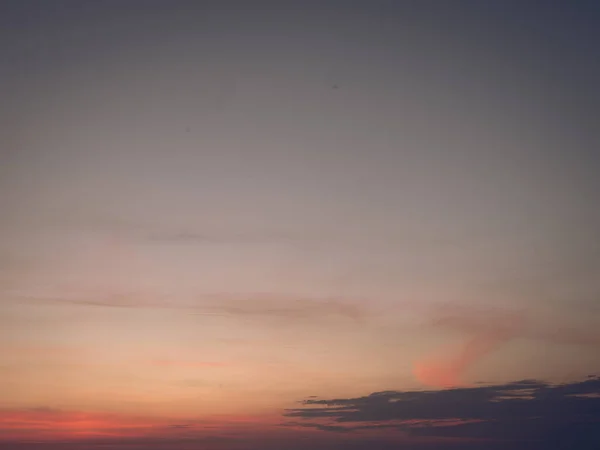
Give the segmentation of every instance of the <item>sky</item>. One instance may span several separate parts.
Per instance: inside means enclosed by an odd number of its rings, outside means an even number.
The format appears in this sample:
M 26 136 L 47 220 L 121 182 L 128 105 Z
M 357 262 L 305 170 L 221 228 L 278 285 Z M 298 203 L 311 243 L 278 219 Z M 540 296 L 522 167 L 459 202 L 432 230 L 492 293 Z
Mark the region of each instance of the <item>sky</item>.
M 0 429 L 0 450 L 179 450 L 372 449 L 444 450 L 600 448 L 600 177 L 600 52 L 600 9 L 594 1 L 365 0 L 281 1 L 127 0 L 0 0 Z

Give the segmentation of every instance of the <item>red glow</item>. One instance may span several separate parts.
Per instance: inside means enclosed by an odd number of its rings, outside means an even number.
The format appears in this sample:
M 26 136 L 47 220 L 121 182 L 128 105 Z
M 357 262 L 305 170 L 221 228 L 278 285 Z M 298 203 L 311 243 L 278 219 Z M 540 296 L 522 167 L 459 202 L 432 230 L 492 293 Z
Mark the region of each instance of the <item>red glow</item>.
M 413 373 L 417 380 L 425 385 L 442 388 L 449 388 L 461 384 L 461 378 L 470 367 L 511 339 L 517 336 L 523 325 L 524 320 L 522 316 L 517 314 L 510 314 L 469 312 L 458 308 L 453 314 L 443 311 L 445 314 L 433 321 L 435 325 L 460 330 L 470 335 L 457 352 L 444 352 L 445 358 L 431 358 L 416 362 L 413 367 Z

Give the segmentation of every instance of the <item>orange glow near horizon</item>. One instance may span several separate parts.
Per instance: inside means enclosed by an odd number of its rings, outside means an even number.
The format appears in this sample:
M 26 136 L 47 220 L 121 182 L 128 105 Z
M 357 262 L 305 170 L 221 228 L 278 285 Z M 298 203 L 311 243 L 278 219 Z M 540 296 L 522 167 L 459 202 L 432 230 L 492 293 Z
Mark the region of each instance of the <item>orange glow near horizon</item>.
M 281 420 L 281 416 L 273 415 L 237 416 L 233 415 L 211 416 L 190 420 L 171 418 L 148 417 L 98 412 L 41 410 L 0 410 L 0 430 L 4 439 L 35 439 L 51 441 L 60 440 L 75 440 L 100 438 L 176 437 L 183 433 L 197 437 L 207 434 L 225 433 L 229 430 L 243 430 L 247 432 L 259 432 L 278 424 Z M 306 429 L 298 428 L 299 432 Z

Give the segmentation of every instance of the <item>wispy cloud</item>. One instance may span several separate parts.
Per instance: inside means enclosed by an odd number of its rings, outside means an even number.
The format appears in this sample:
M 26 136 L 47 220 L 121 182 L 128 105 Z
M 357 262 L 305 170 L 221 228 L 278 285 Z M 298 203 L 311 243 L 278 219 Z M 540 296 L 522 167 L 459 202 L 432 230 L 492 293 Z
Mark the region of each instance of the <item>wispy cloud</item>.
M 269 317 L 290 320 L 324 319 L 336 317 L 362 323 L 369 315 L 368 310 L 355 299 L 320 297 L 305 297 L 284 293 L 263 293 L 198 295 L 174 300 L 166 296 L 155 295 L 151 296 L 133 292 L 98 293 L 93 291 L 75 291 L 69 292 L 64 290 L 55 294 L 51 292 L 12 292 L 22 298 L 53 304 L 68 304 L 95 307 L 176 309 L 191 314 L 210 316 L 253 318 Z
M 307 298 L 290 295 L 266 294 L 251 294 L 234 296 L 222 295 L 213 297 L 210 305 L 205 312 L 210 313 L 217 313 L 233 316 L 242 316 L 246 317 L 259 316 L 267 316 L 291 319 L 302 319 L 321 318 L 331 316 L 336 316 L 359 322 L 365 319 L 369 315 L 364 307 L 351 300 L 334 298 Z
M 143 235 L 145 239 L 151 242 L 167 244 L 249 244 L 294 243 L 299 241 L 306 240 L 308 236 L 294 235 L 290 233 L 276 232 L 265 232 L 261 233 L 241 232 L 218 233 L 214 232 L 185 231 L 150 231 Z
M 591 325 L 594 321 L 575 324 L 570 322 L 569 318 L 554 311 L 547 311 L 523 308 L 516 309 L 483 307 L 444 304 L 433 309 L 430 313 L 431 325 L 469 334 L 484 334 L 491 329 L 505 329 L 509 327 L 514 331 L 514 335 L 520 337 L 548 341 L 562 344 L 585 345 L 600 345 L 600 333 L 597 328 Z
M 467 370 L 481 359 L 521 333 L 524 326 L 524 317 L 521 313 L 500 311 L 454 309 L 440 311 L 440 315 L 432 321 L 434 326 L 458 329 L 466 333 L 468 337 L 458 349 L 450 352 L 446 349 L 436 355 L 415 362 L 413 371 L 417 379 L 425 385 L 440 387 L 449 387 L 461 384 L 461 378 Z
M 220 368 L 229 366 L 230 364 L 225 362 L 203 361 L 189 361 L 183 360 L 161 359 L 151 360 L 151 364 L 155 366 L 168 368 L 169 367 L 196 368 Z
M 418 380 L 425 385 L 436 387 L 451 387 L 463 384 L 463 377 L 471 367 L 509 342 L 517 338 L 543 341 L 556 344 L 588 346 L 600 346 L 600 333 L 597 328 L 590 325 L 578 326 L 569 323 L 568 318 L 544 314 L 537 310 L 499 308 L 453 304 L 444 304 L 435 306 L 425 313 L 427 326 L 460 335 L 463 341 L 456 347 L 444 346 L 414 362 L 413 373 Z

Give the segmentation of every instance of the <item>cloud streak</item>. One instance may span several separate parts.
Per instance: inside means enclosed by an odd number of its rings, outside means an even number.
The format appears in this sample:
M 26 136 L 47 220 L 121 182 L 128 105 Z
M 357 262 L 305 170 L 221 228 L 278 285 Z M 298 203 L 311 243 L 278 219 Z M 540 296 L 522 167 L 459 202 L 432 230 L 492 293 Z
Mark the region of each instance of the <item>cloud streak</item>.
M 437 387 L 450 387 L 460 385 L 461 379 L 467 370 L 479 361 L 522 332 L 525 325 L 525 317 L 521 314 L 514 312 L 510 313 L 484 310 L 479 311 L 458 309 L 450 311 L 442 311 L 441 315 L 432 322 L 434 326 L 455 329 L 465 332 L 468 336 L 457 351 L 440 353 L 421 360 L 414 363 L 413 372 L 418 381 L 425 385 Z
M 359 323 L 365 321 L 369 316 L 368 310 L 354 299 L 336 298 L 308 298 L 284 293 L 280 294 L 266 293 L 232 294 L 221 294 L 194 296 L 174 300 L 168 296 L 149 295 L 133 292 L 96 293 L 92 291 L 68 291 L 58 293 L 30 292 L 24 291 L 12 293 L 22 298 L 34 301 L 95 307 L 172 309 L 196 315 L 247 318 L 270 318 L 290 320 L 308 320 L 332 318 L 341 318 Z
M 157 359 L 150 362 L 152 365 L 165 368 L 173 367 L 190 368 L 221 368 L 230 366 L 230 364 L 224 362 L 202 361 L 187 361 L 181 360 L 161 359 Z
M 515 339 L 535 340 L 558 345 L 572 345 L 588 347 L 600 347 L 600 334 L 592 321 L 576 323 L 569 323 L 568 317 L 560 316 L 555 312 L 549 315 L 543 311 L 507 309 L 450 304 L 436 306 L 426 314 L 428 327 L 461 336 L 462 341 L 455 347 L 444 345 L 431 354 L 413 362 L 413 374 L 418 381 L 427 386 L 436 387 L 447 387 L 458 386 L 464 383 L 464 378 L 470 369 L 508 343 Z

